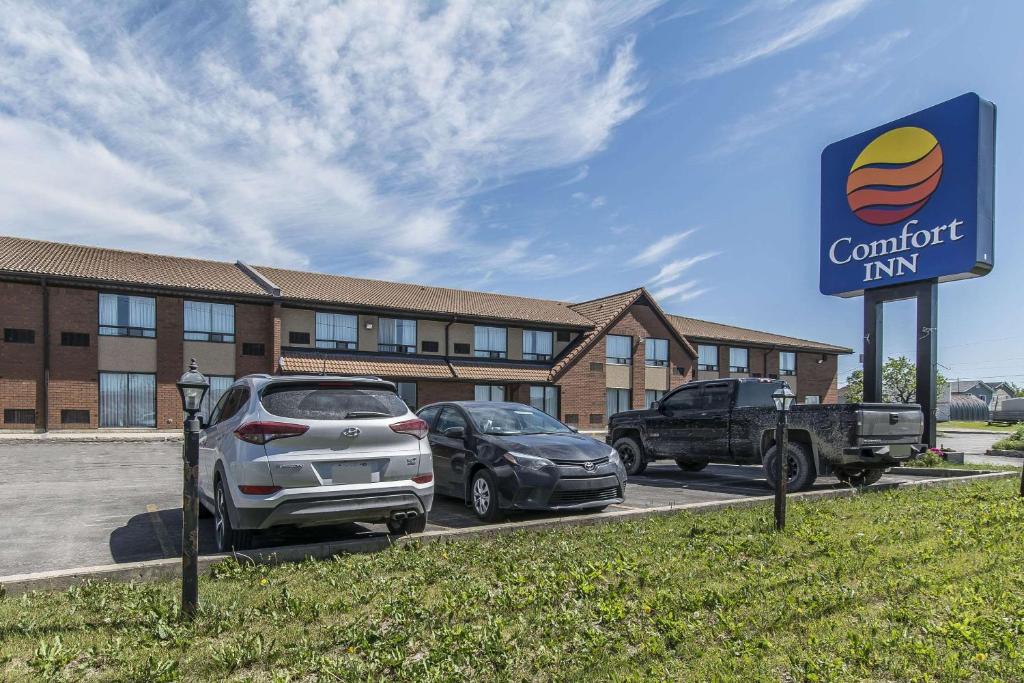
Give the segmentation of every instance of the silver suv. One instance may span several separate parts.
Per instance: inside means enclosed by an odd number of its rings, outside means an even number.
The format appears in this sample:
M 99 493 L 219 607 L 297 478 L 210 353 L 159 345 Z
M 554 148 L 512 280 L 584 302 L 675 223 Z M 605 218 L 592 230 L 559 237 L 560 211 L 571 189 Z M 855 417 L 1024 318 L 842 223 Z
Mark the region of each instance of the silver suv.
M 200 434 L 200 496 L 202 505 L 213 513 L 217 547 L 222 551 L 247 548 L 255 531 L 282 525 L 308 526 L 352 522 L 386 522 L 392 534 L 423 531 L 434 494 L 432 459 L 425 422 L 414 415 L 397 394 L 395 384 L 373 377 L 248 375 L 234 383 L 222 396 Z

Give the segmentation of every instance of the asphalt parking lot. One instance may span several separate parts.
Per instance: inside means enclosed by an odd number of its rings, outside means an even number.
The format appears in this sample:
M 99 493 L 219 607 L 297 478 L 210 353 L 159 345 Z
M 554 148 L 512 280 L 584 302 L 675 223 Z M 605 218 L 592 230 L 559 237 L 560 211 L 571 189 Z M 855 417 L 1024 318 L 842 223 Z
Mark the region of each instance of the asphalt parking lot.
M 180 555 L 181 503 L 181 470 L 180 443 L 21 443 L 0 445 L 0 459 L 7 474 L 0 511 L 4 522 L 0 527 L 0 576 L 171 557 Z M 625 504 L 613 508 L 637 509 L 768 495 L 759 467 L 714 465 L 699 473 L 683 473 L 672 463 L 657 463 L 628 483 Z M 385 533 L 384 525 L 350 525 L 303 530 L 283 529 L 260 534 L 256 542 L 261 547 L 309 543 Z M 481 524 L 460 501 L 437 497 L 430 518 L 430 529 L 463 528 Z M 201 553 L 212 553 L 212 520 L 202 519 L 200 529 Z M 825 489 L 840 486 L 835 479 L 822 477 L 814 488 Z M 882 482 L 925 478 L 896 473 L 888 474 Z M 543 514 L 514 515 L 511 520 L 544 518 Z

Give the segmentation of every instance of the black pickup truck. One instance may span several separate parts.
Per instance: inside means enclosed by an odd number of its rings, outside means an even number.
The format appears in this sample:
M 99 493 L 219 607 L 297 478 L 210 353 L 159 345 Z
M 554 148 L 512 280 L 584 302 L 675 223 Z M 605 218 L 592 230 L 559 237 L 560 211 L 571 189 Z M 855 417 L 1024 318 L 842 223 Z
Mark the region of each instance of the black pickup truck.
M 780 380 L 744 378 L 688 382 L 647 409 L 617 413 L 609 419 L 607 442 L 618 451 L 629 474 L 641 474 L 650 460 L 674 459 L 683 471 L 699 471 L 709 463 L 764 464 L 769 486 L 774 487 L 775 431 L 777 416 L 772 394 L 785 383 Z M 886 469 L 922 451 L 923 415 L 919 405 L 865 403 L 828 405 L 795 404 L 789 413 L 787 489 L 795 491 L 810 488 L 818 475 L 834 474 L 841 480 L 858 486 L 876 483 Z

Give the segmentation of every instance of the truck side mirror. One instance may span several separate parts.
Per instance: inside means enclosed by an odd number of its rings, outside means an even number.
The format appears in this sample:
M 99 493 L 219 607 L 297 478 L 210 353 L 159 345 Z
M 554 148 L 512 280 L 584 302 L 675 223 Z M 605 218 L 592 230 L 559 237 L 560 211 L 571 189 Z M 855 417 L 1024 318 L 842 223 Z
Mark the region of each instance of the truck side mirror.
M 653 401 L 650 407 L 650 409 L 655 411 L 660 412 L 662 406 L 660 401 Z

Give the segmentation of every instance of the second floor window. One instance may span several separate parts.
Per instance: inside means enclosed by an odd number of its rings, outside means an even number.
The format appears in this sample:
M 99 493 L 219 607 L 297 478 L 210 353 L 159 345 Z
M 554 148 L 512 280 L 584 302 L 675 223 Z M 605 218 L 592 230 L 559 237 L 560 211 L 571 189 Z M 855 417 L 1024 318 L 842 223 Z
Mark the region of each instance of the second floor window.
M 718 347 L 713 345 L 702 345 L 698 345 L 698 370 L 703 371 L 713 371 L 718 370 Z
M 379 318 L 378 323 L 378 331 L 379 337 L 378 350 L 383 352 L 416 353 L 416 320 Z
M 740 372 L 742 373 L 749 372 L 748 350 L 744 348 L 730 348 L 729 354 L 730 372 Z
M 632 340 L 631 336 L 611 335 L 606 336 L 606 363 L 612 365 L 630 365 L 632 361 Z
M 552 356 L 553 340 L 551 331 L 523 330 L 523 360 L 550 360 Z
M 500 327 L 496 327 L 476 326 L 474 333 L 474 354 L 476 357 L 493 358 L 507 358 L 507 333 L 506 328 Z
M 795 352 L 780 352 L 779 357 L 779 375 L 795 375 L 796 371 L 796 356 Z
M 154 338 L 156 334 L 155 322 L 156 312 L 156 302 L 154 298 L 148 297 L 111 294 L 99 294 L 99 334 L 105 336 L 121 336 Z
M 233 343 L 235 339 L 234 331 L 234 305 L 192 301 L 185 300 L 184 305 L 184 340 L 196 341 L 227 342 Z
M 353 315 L 316 312 L 316 348 L 322 348 L 352 350 L 356 349 L 358 337 L 357 324 L 357 316 Z
M 645 342 L 645 365 L 655 367 L 666 367 L 668 364 L 668 340 L 664 339 L 648 338 Z

